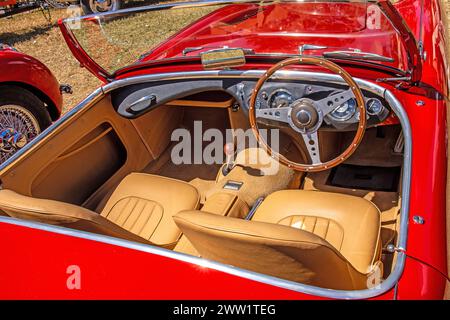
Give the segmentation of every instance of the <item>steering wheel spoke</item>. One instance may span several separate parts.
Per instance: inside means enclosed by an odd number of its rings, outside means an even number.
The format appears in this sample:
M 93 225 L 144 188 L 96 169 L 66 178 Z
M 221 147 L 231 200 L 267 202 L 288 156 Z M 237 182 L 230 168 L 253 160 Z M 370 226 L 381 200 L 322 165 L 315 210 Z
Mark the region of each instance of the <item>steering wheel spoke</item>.
M 322 163 L 320 157 L 320 149 L 317 130 L 316 132 L 308 133 L 304 133 L 303 132 L 302 137 L 304 141 L 313 165 L 323 164 Z
M 349 90 L 339 92 L 331 95 L 323 99 L 317 101 L 316 104 L 320 109 L 322 112 L 324 116 L 330 113 L 336 109 L 338 107 L 347 101 L 355 97 L 351 89 L 347 89 Z
M 280 108 L 271 108 L 257 109 L 255 110 L 255 114 L 257 119 L 262 119 L 273 120 L 285 123 L 289 123 L 289 115 L 291 111 L 291 107 L 282 107 Z

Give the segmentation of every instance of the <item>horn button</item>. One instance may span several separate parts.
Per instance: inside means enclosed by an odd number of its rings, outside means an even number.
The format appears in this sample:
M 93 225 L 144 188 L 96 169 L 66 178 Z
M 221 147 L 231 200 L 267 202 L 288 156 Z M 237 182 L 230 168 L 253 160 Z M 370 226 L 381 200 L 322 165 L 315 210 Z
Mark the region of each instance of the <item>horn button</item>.
M 290 115 L 292 125 L 296 128 L 305 131 L 314 128 L 318 123 L 320 118 L 318 113 L 312 101 L 303 99 L 293 103 Z

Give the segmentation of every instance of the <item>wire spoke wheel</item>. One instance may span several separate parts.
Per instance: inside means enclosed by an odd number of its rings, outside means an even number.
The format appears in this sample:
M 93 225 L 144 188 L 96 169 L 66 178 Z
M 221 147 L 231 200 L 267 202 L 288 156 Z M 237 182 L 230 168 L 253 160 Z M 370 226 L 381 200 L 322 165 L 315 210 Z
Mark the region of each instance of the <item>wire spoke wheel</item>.
M 2 105 L 0 108 L 0 163 L 2 163 L 12 156 L 16 152 L 25 146 L 29 142 L 35 138 L 41 131 L 38 121 L 31 112 L 22 106 L 14 105 Z
M 119 0 L 89 0 L 89 4 L 90 8 L 93 13 L 100 13 L 110 11 L 114 11 L 118 9 L 118 4 Z

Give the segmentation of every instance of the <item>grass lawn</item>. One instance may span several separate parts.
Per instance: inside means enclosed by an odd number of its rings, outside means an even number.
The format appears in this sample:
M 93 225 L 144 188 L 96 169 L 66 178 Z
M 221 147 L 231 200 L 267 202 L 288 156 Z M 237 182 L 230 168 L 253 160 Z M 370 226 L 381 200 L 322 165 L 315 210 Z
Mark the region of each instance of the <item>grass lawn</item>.
M 66 10 L 52 10 L 52 20 L 50 24 L 39 10 L 27 13 L 16 15 L 10 18 L 6 18 L 0 19 L 0 42 L 6 43 L 13 46 L 19 50 L 36 58 L 45 64 L 53 73 L 60 83 L 64 83 L 72 85 L 74 91 L 74 95 L 64 95 L 64 112 L 75 105 L 102 83 L 89 72 L 80 66 L 77 60 L 73 57 L 64 40 L 56 23 L 58 18 L 66 16 Z
M 81 43 L 92 57 L 108 70 L 113 70 L 134 62 L 141 55 L 160 42 L 202 16 L 212 11 L 218 7 L 207 8 L 172 10 L 165 12 L 151 12 L 138 14 L 125 19 L 119 19 L 104 23 L 100 31 L 98 25 L 94 23 L 85 23 L 81 32 L 74 30 Z M 66 9 L 51 9 L 51 21 L 49 22 L 40 10 L 20 14 L 7 18 L 0 19 L 0 43 L 5 43 L 13 46 L 20 51 L 36 58 L 45 64 L 53 73 L 60 83 L 70 84 L 75 92 L 71 95 L 64 95 L 64 112 L 74 106 L 100 85 L 101 81 L 79 65 L 78 61 L 73 57 L 64 40 L 57 24 L 58 18 L 65 18 L 69 16 Z M 126 3 L 126 7 L 144 5 L 143 0 Z M 158 1 L 146 0 L 144 4 L 154 3 Z M 174 2 L 179 0 L 161 0 L 159 2 Z

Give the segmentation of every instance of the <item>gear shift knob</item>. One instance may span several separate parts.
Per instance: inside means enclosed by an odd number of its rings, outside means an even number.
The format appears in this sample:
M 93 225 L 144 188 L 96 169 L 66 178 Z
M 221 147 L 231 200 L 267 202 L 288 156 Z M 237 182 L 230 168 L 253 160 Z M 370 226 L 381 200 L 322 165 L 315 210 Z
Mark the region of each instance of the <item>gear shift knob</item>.
M 226 156 L 226 162 L 224 166 L 222 168 L 222 174 L 225 176 L 231 171 L 234 166 L 233 159 L 233 158 L 235 151 L 235 147 L 233 143 L 229 142 L 224 145 L 224 152 Z
M 230 142 L 229 142 L 224 145 L 224 152 L 227 157 L 228 159 L 228 157 L 233 155 L 234 153 L 234 144 Z

